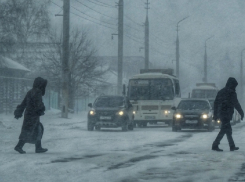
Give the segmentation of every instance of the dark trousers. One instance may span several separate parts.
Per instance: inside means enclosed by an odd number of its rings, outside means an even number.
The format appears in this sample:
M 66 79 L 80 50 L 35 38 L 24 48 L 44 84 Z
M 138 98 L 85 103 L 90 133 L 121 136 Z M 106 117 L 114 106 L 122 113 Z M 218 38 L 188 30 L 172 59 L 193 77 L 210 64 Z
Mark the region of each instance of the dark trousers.
M 226 134 L 229 144 L 230 148 L 231 147 L 235 146 L 234 139 L 233 141 L 232 134 L 232 130 L 230 122 L 228 122 L 224 124 L 222 123 L 220 131 L 217 136 L 214 142 L 213 141 L 213 146 L 215 147 L 219 145 L 221 140 L 222 140 L 223 136 Z

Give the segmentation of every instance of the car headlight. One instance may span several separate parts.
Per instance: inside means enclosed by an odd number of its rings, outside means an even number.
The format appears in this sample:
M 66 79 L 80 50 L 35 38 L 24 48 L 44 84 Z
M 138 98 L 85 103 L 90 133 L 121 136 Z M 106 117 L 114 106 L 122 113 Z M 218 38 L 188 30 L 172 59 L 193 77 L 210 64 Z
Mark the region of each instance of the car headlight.
M 220 123 L 222 121 L 218 120 L 217 119 L 217 123 Z
M 119 115 L 121 116 L 124 115 L 124 111 L 119 111 L 118 114 Z
M 133 111 L 133 114 L 136 114 L 136 111 Z
M 95 111 L 93 110 L 92 110 L 88 113 L 91 115 L 95 115 Z
M 207 119 L 208 117 L 208 115 L 206 114 L 204 114 L 200 117 L 203 119 Z
M 166 114 L 170 114 L 172 112 L 168 110 L 165 110 L 164 113 Z
M 178 120 L 179 119 L 184 117 L 180 114 L 176 114 L 175 116 Z

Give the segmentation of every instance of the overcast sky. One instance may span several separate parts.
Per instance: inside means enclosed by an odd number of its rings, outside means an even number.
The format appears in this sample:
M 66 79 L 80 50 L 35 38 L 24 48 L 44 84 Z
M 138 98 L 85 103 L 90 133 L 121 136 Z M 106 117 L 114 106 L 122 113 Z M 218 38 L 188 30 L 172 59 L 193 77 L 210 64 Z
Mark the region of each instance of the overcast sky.
M 241 50 L 245 48 L 244 36 L 245 36 L 245 0 L 149 0 L 150 46 L 150 61 L 154 64 L 160 65 L 163 67 L 170 67 L 175 68 L 175 52 L 176 30 L 177 22 L 185 17 L 190 16 L 179 24 L 180 56 L 180 63 L 181 69 L 180 74 L 185 74 L 188 79 L 195 77 L 196 81 L 200 81 L 203 77 L 203 61 L 205 40 L 211 36 L 215 36 L 207 41 L 208 61 L 208 74 L 209 80 L 217 73 L 217 69 L 229 75 L 226 76 L 234 76 L 239 78 L 239 69 L 241 57 Z M 103 56 L 117 56 L 117 35 L 112 41 L 111 36 L 112 33 L 117 33 L 117 21 L 118 12 L 115 0 L 71 0 L 71 27 L 83 27 L 89 30 L 91 38 L 98 51 L 98 55 Z M 140 47 L 144 46 L 144 29 L 143 24 L 145 20 L 146 14 L 145 4 L 146 0 L 124 0 L 124 56 L 144 56 L 144 50 L 139 51 Z M 63 6 L 63 0 L 52 0 L 50 11 L 52 16 L 53 26 L 62 28 L 62 17 L 53 16 L 58 13 L 62 13 L 62 9 L 56 5 Z M 226 57 L 230 58 L 233 62 L 221 62 Z M 192 74 L 186 75 L 189 74 L 183 70 L 190 68 Z M 219 77 L 215 77 L 214 80 L 220 79 Z M 223 82 L 221 79 L 221 86 L 223 86 Z

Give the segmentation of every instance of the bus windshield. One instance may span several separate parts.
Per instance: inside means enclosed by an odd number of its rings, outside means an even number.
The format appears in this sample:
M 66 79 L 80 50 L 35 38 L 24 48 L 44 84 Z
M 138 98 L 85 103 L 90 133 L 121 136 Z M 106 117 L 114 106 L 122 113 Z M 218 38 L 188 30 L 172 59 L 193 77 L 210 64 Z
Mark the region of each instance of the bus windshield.
M 192 98 L 215 98 L 217 94 L 217 90 L 210 90 L 198 89 L 194 89 L 192 92 Z
M 134 100 L 173 100 L 174 96 L 173 84 L 171 80 L 167 78 L 163 79 L 134 79 L 129 81 L 129 94 L 128 92 L 129 99 Z

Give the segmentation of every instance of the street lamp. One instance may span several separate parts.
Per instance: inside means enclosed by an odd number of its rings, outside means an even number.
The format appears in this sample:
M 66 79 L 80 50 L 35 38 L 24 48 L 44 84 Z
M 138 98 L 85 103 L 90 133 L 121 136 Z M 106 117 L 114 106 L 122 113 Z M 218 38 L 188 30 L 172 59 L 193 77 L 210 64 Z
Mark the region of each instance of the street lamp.
M 179 56 L 180 58 L 179 53 L 179 39 L 178 35 L 179 27 L 179 23 L 183 21 L 189 17 L 189 16 L 186 17 L 177 22 L 177 31 L 176 46 L 176 76 L 178 79 L 179 75 Z
M 215 36 L 212 36 L 208 38 L 205 40 L 205 47 L 204 62 L 204 80 L 203 78 L 204 83 L 207 83 L 207 54 L 206 45 L 207 41 L 213 37 Z
M 243 52 L 245 51 L 245 47 L 241 52 L 241 57 L 240 70 L 240 74 L 241 88 L 241 103 L 243 103 Z

